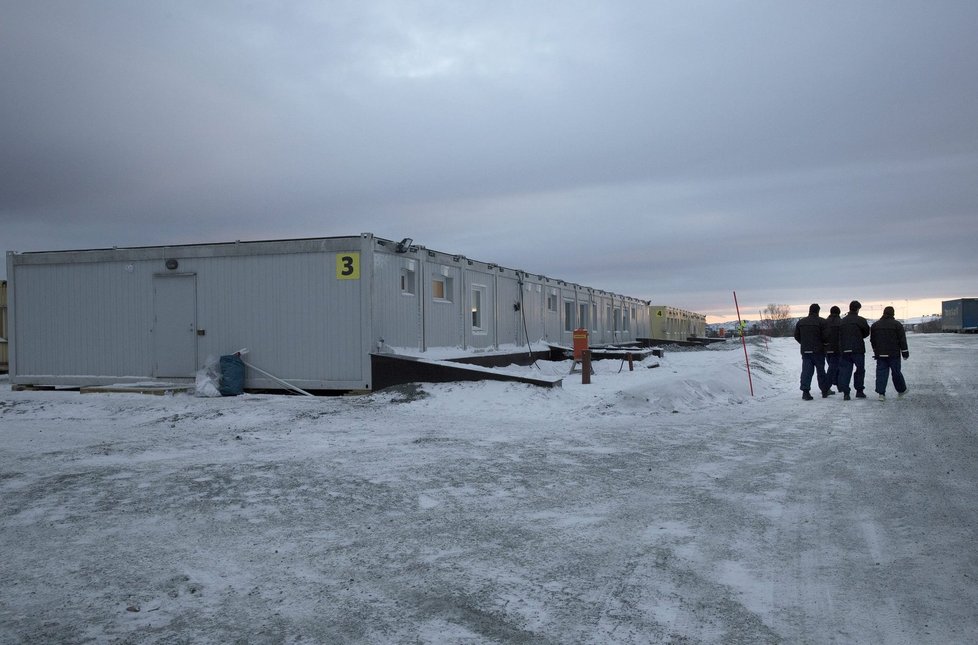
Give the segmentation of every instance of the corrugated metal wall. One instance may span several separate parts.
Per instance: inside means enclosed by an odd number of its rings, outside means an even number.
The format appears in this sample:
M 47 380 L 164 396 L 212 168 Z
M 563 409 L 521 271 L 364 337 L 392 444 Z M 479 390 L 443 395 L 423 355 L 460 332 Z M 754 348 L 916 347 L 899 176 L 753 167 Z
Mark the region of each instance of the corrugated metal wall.
M 526 342 L 523 334 L 521 312 L 515 308 L 520 298 L 520 289 L 519 278 L 514 271 L 504 270 L 496 273 L 497 311 L 495 323 L 497 342 L 500 347 L 525 347 Z
M 8 344 L 7 337 L 8 331 L 7 283 L 6 281 L 0 281 L 0 368 L 6 370 L 8 365 Z
M 544 285 L 540 279 L 534 276 L 524 276 L 523 298 L 521 306 L 521 323 L 525 323 L 525 334 L 531 343 L 548 339 L 546 325 L 547 314 L 546 309 L 546 298 L 544 292 Z
M 595 344 L 609 344 L 633 341 L 649 337 L 649 321 L 646 301 L 619 296 L 579 285 L 572 284 L 538 275 L 526 275 L 524 280 L 522 309 L 526 320 L 527 334 L 532 342 L 542 341 L 567 346 L 572 344 L 573 329 L 582 327 L 588 330 L 590 343 Z M 500 309 L 500 315 L 505 317 L 504 306 Z M 519 336 L 522 342 L 523 335 L 521 329 Z M 516 323 L 522 326 L 522 319 Z
M 371 304 L 374 315 L 375 327 L 372 331 L 373 339 L 378 343 L 382 340 L 388 347 L 421 349 L 422 341 L 421 335 L 422 303 L 421 287 L 423 280 L 421 263 L 416 257 L 399 254 L 381 253 L 374 253 L 374 263 L 372 273 L 372 300 Z
M 301 387 L 326 388 L 337 382 L 362 383 L 365 379 L 361 357 L 364 345 L 361 301 L 363 280 L 340 280 L 335 277 L 337 256 L 346 250 L 339 252 L 290 253 L 269 255 L 201 258 L 181 261 L 181 269 L 195 272 L 198 277 L 198 327 L 206 331 L 199 344 L 200 359 L 248 348 L 250 353 L 246 360 L 283 379 L 299 382 Z
M 76 375 L 113 376 L 146 376 L 152 373 L 151 333 L 153 292 L 149 273 L 131 261 L 15 266 L 12 280 L 15 290 L 16 314 L 10 340 L 16 347 L 15 364 L 11 366 L 12 374 L 52 376 Z
M 528 275 L 519 271 L 413 246 L 397 251 L 393 243 L 379 239 L 374 257 L 373 303 L 375 327 L 373 333 L 378 346 L 381 338 L 389 350 L 429 351 L 435 348 L 456 348 L 466 350 L 483 350 L 525 347 L 527 336 L 531 342 L 569 343 L 571 334 L 565 331 L 563 297 L 570 298 L 576 309 L 581 301 L 590 303 L 588 291 L 583 288 L 541 276 Z M 405 284 L 416 284 L 409 294 L 402 288 Z
M 456 265 L 454 266 L 435 261 L 426 264 L 424 288 L 424 347 L 438 347 L 461 348 L 464 342 L 463 325 L 464 320 L 462 303 L 463 297 L 462 268 Z
M 465 299 L 467 316 L 466 333 L 466 347 L 472 349 L 489 349 L 496 345 L 494 324 L 496 300 L 494 289 L 494 275 L 488 271 L 470 268 L 464 270 L 463 277 L 465 284 Z M 478 325 L 472 321 L 478 315 Z
M 154 300 L 154 275 L 193 275 L 196 286 L 194 362 L 199 368 L 207 358 L 249 348 L 247 360 L 262 369 L 305 388 L 341 389 L 369 387 L 369 357 L 365 357 L 365 328 L 363 297 L 370 279 L 369 263 L 359 279 L 339 279 L 338 256 L 360 256 L 361 238 L 336 238 L 328 240 L 236 245 L 214 245 L 21 256 L 24 260 L 13 265 L 16 300 L 16 382 L 101 383 L 157 376 L 154 339 L 155 307 L 167 306 Z M 273 387 L 275 383 L 251 372 L 248 387 Z M 165 259 L 177 260 L 176 269 L 167 269 Z M 69 263 L 51 263 L 60 257 L 74 260 Z

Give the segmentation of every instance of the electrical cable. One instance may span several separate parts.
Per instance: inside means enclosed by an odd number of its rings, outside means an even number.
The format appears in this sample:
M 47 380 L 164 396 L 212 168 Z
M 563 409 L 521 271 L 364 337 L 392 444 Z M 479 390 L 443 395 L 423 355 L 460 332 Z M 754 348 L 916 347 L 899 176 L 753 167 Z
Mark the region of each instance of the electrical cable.
M 518 278 L 519 298 L 519 306 L 524 332 L 524 337 L 527 344 L 528 357 L 532 360 L 531 366 L 539 369 L 536 358 L 534 359 L 529 338 L 525 312 L 524 299 L 523 297 L 524 289 L 523 277 L 521 273 Z

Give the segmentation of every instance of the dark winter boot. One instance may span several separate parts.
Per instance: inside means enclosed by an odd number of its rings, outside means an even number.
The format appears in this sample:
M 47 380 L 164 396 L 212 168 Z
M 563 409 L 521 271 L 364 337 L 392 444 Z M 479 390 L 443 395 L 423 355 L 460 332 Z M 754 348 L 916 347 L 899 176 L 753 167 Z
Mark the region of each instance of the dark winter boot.
M 850 394 L 848 391 L 844 393 L 843 401 L 847 401 L 851 400 Z
M 813 400 L 814 397 L 811 395 L 809 390 L 803 390 L 802 399 L 807 401 L 809 400 Z
M 856 398 L 863 399 L 861 398 L 866 398 L 866 395 L 863 390 L 858 390 L 856 393 Z

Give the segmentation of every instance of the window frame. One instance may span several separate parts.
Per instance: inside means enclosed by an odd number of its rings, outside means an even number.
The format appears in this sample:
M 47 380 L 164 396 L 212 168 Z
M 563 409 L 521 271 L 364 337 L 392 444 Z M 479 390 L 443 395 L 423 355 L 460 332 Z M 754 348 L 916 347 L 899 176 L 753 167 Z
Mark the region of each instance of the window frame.
M 417 296 L 417 278 L 416 271 L 408 267 L 401 267 L 399 279 L 400 293 L 405 296 Z
M 486 301 L 488 290 L 487 285 L 477 284 L 471 284 L 469 292 L 469 298 L 470 328 L 474 334 L 483 334 L 488 332 L 485 322 Z
M 563 313 L 564 317 L 564 332 L 573 332 L 575 325 L 575 318 L 576 304 L 574 299 L 570 298 L 564 298 L 564 309 Z
M 433 302 L 450 303 L 454 302 L 453 294 L 454 286 L 454 281 L 450 276 L 440 275 L 434 275 L 431 280 L 431 292 Z M 436 284 L 441 291 L 441 295 L 437 294 Z

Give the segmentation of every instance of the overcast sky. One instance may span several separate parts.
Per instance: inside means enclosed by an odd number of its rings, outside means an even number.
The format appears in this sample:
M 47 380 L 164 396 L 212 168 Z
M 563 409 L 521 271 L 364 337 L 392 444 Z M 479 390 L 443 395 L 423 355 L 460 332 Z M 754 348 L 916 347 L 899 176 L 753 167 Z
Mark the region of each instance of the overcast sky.
M 581 1 L 200 1 L 0 0 L 0 251 L 21 251 L 349 235 L 365 232 L 483 260 L 726 318 L 736 293 L 747 318 L 769 303 L 828 305 L 978 296 L 978 1 Z

